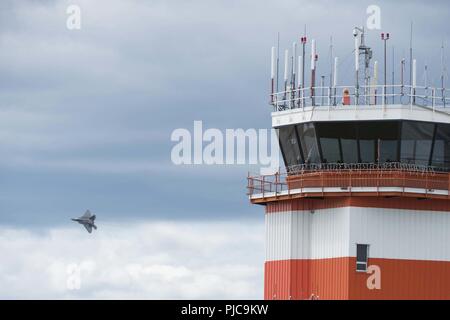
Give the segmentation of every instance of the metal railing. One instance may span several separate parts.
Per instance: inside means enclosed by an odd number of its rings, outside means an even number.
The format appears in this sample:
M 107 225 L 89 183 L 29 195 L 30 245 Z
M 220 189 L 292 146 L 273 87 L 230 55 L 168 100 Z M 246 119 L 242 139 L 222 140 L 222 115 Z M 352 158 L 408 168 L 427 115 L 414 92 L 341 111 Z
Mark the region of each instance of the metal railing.
M 425 106 L 433 107 L 447 107 L 450 103 L 450 89 L 419 86 L 414 87 L 407 85 L 372 85 L 356 87 L 354 86 L 318 87 L 311 87 L 288 89 L 283 91 L 270 94 L 270 103 L 274 108 L 277 111 L 315 106 L 326 106 L 330 107 L 335 106 L 380 105 L 391 105 L 395 104 Z M 344 95 L 344 90 L 348 90 L 348 95 Z M 344 103 L 344 99 L 349 101 Z
M 431 167 L 414 165 L 399 163 L 391 163 L 387 164 L 346 164 L 304 165 L 289 168 L 287 172 L 264 176 L 258 175 L 253 176 L 249 175 L 247 188 L 249 196 L 257 195 L 263 198 L 267 196 L 274 197 L 281 195 L 290 195 L 291 190 L 300 190 L 300 194 L 306 188 L 314 188 L 319 193 L 327 193 L 326 188 L 338 188 L 344 192 L 351 192 L 353 188 L 376 188 L 375 193 L 379 193 L 382 188 L 391 187 L 402 188 L 402 193 L 407 188 L 421 189 L 425 191 L 425 197 L 428 193 L 432 194 L 434 190 L 446 191 L 450 191 L 450 176 L 448 172 L 436 171 L 436 169 Z
M 362 171 L 360 170 L 368 171 L 381 170 L 385 172 L 388 171 L 403 171 L 421 173 L 432 173 L 447 172 L 449 169 L 433 166 L 423 165 L 399 162 L 386 162 L 382 163 L 316 163 L 300 164 L 287 167 L 286 172 L 287 175 L 292 175 L 311 172 L 322 171 L 320 172 L 329 171 L 343 170 Z

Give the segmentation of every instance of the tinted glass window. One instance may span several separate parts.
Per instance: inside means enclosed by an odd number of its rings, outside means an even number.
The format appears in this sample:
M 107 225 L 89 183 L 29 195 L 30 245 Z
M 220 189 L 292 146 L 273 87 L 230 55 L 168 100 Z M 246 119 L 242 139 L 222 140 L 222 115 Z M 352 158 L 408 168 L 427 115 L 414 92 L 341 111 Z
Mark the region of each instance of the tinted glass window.
M 279 133 L 280 146 L 284 155 L 287 166 L 290 166 L 302 163 L 302 156 L 301 158 L 300 148 L 295 130 L 295 126 L 287 126 L 279 129 L 278 135 Z
M 340 126 L 336 123 L 317 123 L 316 126 L 316 132 L 319 137 L 323 160 L 324 163 L 338 163 L 342 162 L 340 143 L 340 134 L 338 126 Z
M 378 137 L 377 132 L 379 131 L 374 123 L 364 122 L 366 123 L 359 123 L 358 126 L 359 143 L 360 149 L 360 158 L 362 163 L 375 163 L 377 159 L 376 151 L 377 149 L 377 143 Z
M 432 163 L 433 166 L 442 167 L 450 167 L 450 125 L 446 124 L 438 124 L 437 127 L 436 133 L 433 150 Z
M 324 122 L 300 124 L 296 126 L 297 135 L 293 126 L 282 127 L 279 132 L 280 144 L 288 166 L 304 163 L 375 163 L 398 162 L 422 165 L 430 165 L 443 168 L 450 169 L 450 125 L 411 121 L 361 121 L 359 122 Z M 301 141 L 296 141 L 298 136 Z
M 401 157 L 401 162 L 422 165 L 428 165 L 431 151 L 434 128 L 435 125 L 432 123 L 404 121 L 402 125 L 402 134 Z
M 357 244 L 357 262 L 367 262 L 368 254 L 368 245 L 366 244 Z
M 395 121 L 380 121 L 376 122 L 365 122 L 359 123 L 359 137 L 361 161 L 364 163 L 376 163 L 393 162 L 398 161 L 399 126 L 399 122 Z
M 398 162 L 399 138 L 400 131 L 399 130 L 399 122 L 381 122 L 378 127 L 379 137 L 378 146 L 380 154 L 379 155 L 379 160 L 381 163 L 388 162 Z
M 367 270 L 367 264 L 365 263 L 357 263 L 356 265 L 356 269 L 357 271 L 366 272 Z
M 353 123 L 343 123 L 338 127 L 338 131 L 341 137 L 340 139 L 342 151 L 343 159 L 343 163 L 359 163 L 357 138 L 356 125 Z
M 297 126 L 298 133 L 300 137 L 305 163 L 319 163 L 321 162 L 318 149 L 315 131 L 314 124 L 312 123 L 302 124 Z
M 359 271 L 366 271 L 367 269 L 368 255 L 368 251 L 369 245 L 365 244 L 357 244 L 356 247 L 356 270 Z
M 358 163 L 358 157 L 357 136 L 355 124 L 350 122 L 324 122 L 316 124 L 316 133 L 319 137 L 320 145 L 324 163 Z

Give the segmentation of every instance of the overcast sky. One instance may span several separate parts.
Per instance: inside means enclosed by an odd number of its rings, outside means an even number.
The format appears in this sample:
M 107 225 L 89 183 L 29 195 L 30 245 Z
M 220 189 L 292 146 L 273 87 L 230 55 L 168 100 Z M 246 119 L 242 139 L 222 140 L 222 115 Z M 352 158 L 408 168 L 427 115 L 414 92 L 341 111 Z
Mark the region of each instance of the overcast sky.
M 152 231 L 155 224 L 164 223 L 177 231 L 191 221 L 197 225 L 194 233 L 212 224 L 223 237 L 248 237 L 229 225 L 240 226 L 244 220 L 252 232 L 259 232 L 258 245 L 245 247 L 250 253 L 260 247 L 255 259 L 245 258 L 244 264 L 251 270 L 247 289 L 241 289 L 252 298 L 262 297 L 262 279 L 253 275 L 262 275 L 263 235 L 263 207 L 249 205 L 245 194 L 246 176 L 250 166 L 174 166 L 169 157 L 175 143 L 170 141 L 171 132 L 178 127 L 192 130 L 194 120 L 202 120 L 205 128 L 270 128 L 268 97 L 270 66 L 270 47 L 276 44 L 277 32 L 281 35 L 281 49 L 290 47 L 302 34 L 306 23 L 308 39 L 316 38 L 319 56 L 319 75 L 329 75 L 329 38 L 333 36 L 334 54 L 340 57 L 340 82 L 352 83 L 353 26 L 366 24 L 368 5 L 375 4 L 381 7 L 381 30 L 368 30 L 367 42 L 375 51 L 374 59 L 382 61 L 380 32 L 390 32 L 389 49 L 394 45 L 397 71 L 400 58 L 408 55 L 410 21 L 414 20 L 414 56 L 418 59 L 419 83 L 425 63 L 429 65 L 430 81 L 437 83 L 440 72 L 440 44 L 449 42 L 450 27 L 448 21 L 449 1 L 329 1 L 188 0 L 71 0 L 5 0 L 0 2 L 0 198 L 0 237 L 10 244 L 23 243 L 11 253 L 10 268 L 0 273 L 9 275 L 11 281 L 0 277 L 0 287 L 17 288 L 11 296 L 0 290 L 0 295 L 18 297 L 28 285 L 19 281 L 32 261 L 52 261 L 53 266 L 92 258 L 97 265 L 103 265 L 103 257 L 116 249 L 100 245 L 116 237 L 135 244 L 145 225 Z M 68 219 L 82 214 L 88 208 L 98 216 L 99 231 L 90 238 Z M 80 245 L 94 241 L 98 257 L 81 257 L 73 244 L 60 258 L 51 243 L 77 243 L 78 236 L 82 238 Z M 163 240 L 160 246 L 135 248 L 135 256 L 118 255 L 109 265 L 129 265 L 139 255 L 156 255 L 167 248 Z M 68 30 L 66 9 L 70 3 L 81 7 L 81 30 Z M 162 265 L 189 269 L 209 261 L 206 253 L 190 264 L 168 259 Z M 105 292 L 104 297 L 150 295 L 138 288 L 137 294 L 118 290 Z M 101 297 L 101 283 L 97 283 L 81 296 Z M 32 260 L 18 251 L 40 248 L 42 255 Z M 210 294 L 216 297 L 235 297 L 240 296 L 224 289 Z M 247 255 L 241 252 L 228 257 L 231 265 Z M 151 243 L 161 243 L 149 233 L 143 239 Z M 58 293 L 49 283 L 46 298 Z M 226 253 L 228 243 L 226 239 L 220 250 Z M 187 271 L 188 284 L 196 277 Z M 189 297 L 188 291 L 182 292 L 175 297 Z M 128 228 L 113 227 L 118 223 L 126 223 Z M 208 242 L 195 243 L 200 247 Z

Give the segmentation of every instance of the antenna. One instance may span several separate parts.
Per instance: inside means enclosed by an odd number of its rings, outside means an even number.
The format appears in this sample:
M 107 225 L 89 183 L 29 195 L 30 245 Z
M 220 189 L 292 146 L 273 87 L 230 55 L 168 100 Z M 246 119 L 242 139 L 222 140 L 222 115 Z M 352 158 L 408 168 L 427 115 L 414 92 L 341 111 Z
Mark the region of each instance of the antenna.
M 417 67 L 416 59 L 413 59 L 412 79 L 412 88 L 413 92 L 412 96 L 413 100 L 413 104 L 415 104 L 415 97 L 417 82 L 417 72 L 416 65 Z
M 276 63 L 276 49 L 277 48 L 273 47 L 271 49 L 271 101 L 273 104 L 274 100 L 274 82 Z
M 445 107 L 446 102 L 445 93 L 445 89 L 444 76 L 445 72 L 444 55 L 444 42 L 442 42 L 441 49 L 441 80 L 442 94 L 443 106 Z
M 395 104 L 395 50 L 393 45 L 392 50 L 392 104 Z
M 355 104 L 358 104 L 359 92 L 359 49 L 358 32 L 359 30 L 356 26 L 353 31 L 354 40 L 354 44 L 355 64 L 355 78 L 356 82 L 355 87 Z
M 303 74 L 303 65 L 302 67 L 303 56 L 298 56 L 298 64 L 297 62 L 298 69 L 297 86 L 299 90 L 298 96 L 299 100 L 299 104 L 298 102 L 299 108 L 301 105 L 303 100 L 302 99 L 302 92 L 303 92 L 301 88 L 301 76 L 299 76 Z
M 324 100 L 325 90 L 324 92 L 325 86 L 324 88 L 325 84 L 325 77 L 323 74 L 321 77 L 321 103 L 322 107 L 324 104 Z
M 301 84 L 302 88 L 305 88 L 305 56 L 306 58 L 305 52 L 305 48 L 307 40 L 307 38 L 305 34 L 303 37 L 301 37 L 302 49 L 302 72 L 301 74 L 302 80 Z M 305 26 L 305 32 L 306 34 L 306 24 Z
M 413 40 L 413 23 L 411 20 L 410 29 L 410 85 L 412 85 L 412 81 L 413 63 L 413 50 L 412 46 Z
M 315 106 L 315 101 L 314 97 L 315 93 L 314 91 L 315 83 L 316 61 L 316 44 L 314 38 L 311 42 L 311 91 L 312 105 Z
M 287 89 L 288 77 L 289 59 L 289 52 L 287 48 L 285 51 L 284 63 L 285 61 L 284 76 L 284 96 L 283 100 L 286 100 L 287 96 Z
M 330 88 L 332 87 L 333 79 L 333 45 L 333 39 L 331 35 L 330 38 L 330 49 L 329 47 L 330 53 L 330 69 L 329 80 L 329 84 Z
M 295 92 L 296 78 L 296 59 L 297 43 L 295 42 L 293 42 L 292 49 L 292 64 L 291 68 L 292 72 L 291 79 L 292 100 L 294 101 L 295 96 Z
M 387 104 L 387 97 L 386 93 L 387 89 L 387 40 L 391 39 L 389 33 L 382 33 L 381 36 L 381 38 L 384 42 L 384 86 L 383 88 L 384 104 Z
M 336 90 L 338 75 L 338 57 L 335 57 L 334 62 L 334 76 L 333 80 L 334 94 L 334 105 L 336 105 Z
M 401 96 L 405 95 L 404 94 L 404 78 L 405 62 L 405 58 L 402 58 L 401 63 Z
M 378 76 L 378 61 L 375 61 L 374 63 L 373 80 L 372 78 L 373 85 L 373 89 L 374 105 L 378 104 L 377 103 L 377 94 Z
M 366 88 L 367 90 L 368 73 L 368 69 L 371 57 L 372 57 L 372 53 L 370 48 L 365 46 L 364 35 L 365 32 L 363 27 L 354 27 L 353 31 L 353 35 L 355 39 L 355 46 L 354 50 L 355 56 L 355 75 L 356 79 L 355 94 L 355 105 L 359 104 L 359 59 L 360 51 L 363 51 L 365 57 L 365 61 L 364 80 L 366 83 Z M 360 41 L 358 40 L 358 36 L 360 36 Z
M 298 61 L 297 65 L 298 69 L 297 86 L 300 90 L 302 84 L 301 83 L 301 76 L 299 76 L 303 74 L 303 65 L 302 67 L 303 56 L 298 56 Z
M 315 60 L 316 50 L 316 44 L 314 38 L 311 43 L 311 70 L 315 70 L 315 62 L 316 58 Z
M 277 36 L 277 51 L 276 72 L 276 91 L 279 92 L 279 66 L 280 42 L 280 34 L 278 31 Z

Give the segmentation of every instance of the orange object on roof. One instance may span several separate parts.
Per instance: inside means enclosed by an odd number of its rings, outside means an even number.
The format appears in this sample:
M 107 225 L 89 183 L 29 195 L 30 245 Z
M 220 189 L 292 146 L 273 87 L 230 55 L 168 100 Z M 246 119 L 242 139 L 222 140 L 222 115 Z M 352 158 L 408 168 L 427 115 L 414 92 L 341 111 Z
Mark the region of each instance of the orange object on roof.
M 343 91 L 343 105 L 350 105 L 350 94 L 348 89 L 346 87 Z

